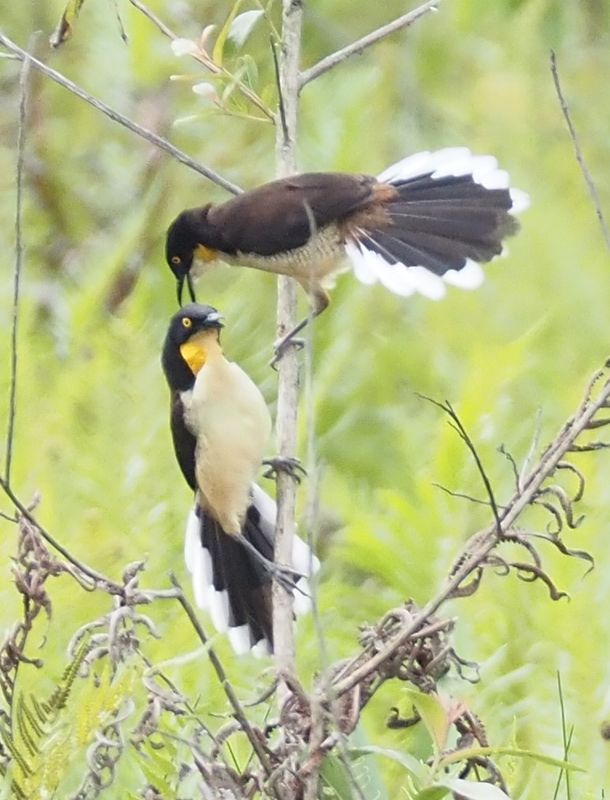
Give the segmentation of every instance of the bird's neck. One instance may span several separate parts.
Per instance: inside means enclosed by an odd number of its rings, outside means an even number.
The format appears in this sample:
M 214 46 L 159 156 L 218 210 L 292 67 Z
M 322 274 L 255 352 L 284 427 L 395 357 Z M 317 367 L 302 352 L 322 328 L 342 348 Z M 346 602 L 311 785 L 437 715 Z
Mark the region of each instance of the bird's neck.
M 218 331 L 214 329 L 200 332 L 194 335 L 180 347 L 181 354 L 184 360 L 188 365 L 193 375 L 197 375 L 203 366 L 218 359 L 223 358 L 223 352 L 218 337 Z

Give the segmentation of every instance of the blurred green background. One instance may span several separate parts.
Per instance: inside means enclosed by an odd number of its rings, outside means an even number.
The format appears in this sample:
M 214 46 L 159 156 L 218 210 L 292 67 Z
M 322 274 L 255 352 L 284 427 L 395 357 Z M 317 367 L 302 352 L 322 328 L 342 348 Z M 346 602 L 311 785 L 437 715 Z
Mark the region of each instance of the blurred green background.
M 538 429 L 544 445 L 579 402 L 587 379 L 610 352 L 610 262 L 555 96 L 549 68 L 549 49 L 556 49 L 564 90 L 604 207 L 608 208 L 610 9 L 608 0 L 446 0 L 438 11 L 306 87 L 302 94 L 299 151 L 301 169 L 375 172 L 416 150 L 464 143 L 479 153 L 493 153 L 533 201 L 507 257 L 488 266 L 486 284 L 473 294 L 453 289 L 441 303 L 401 298 L 341 275 L 330 310 L 314 323 L 310 402 L 301 417 L 301 455 L 320 478 L 318 603 L 329 660 L 355 652 L 358 626 L 410 597 L 421 603 L 434 594 L 465 538 L 490 521 L 487 509 L 443 494 L 433 483 L 483 497 L 473 462 L 439 411 L 415 394 L 451 400 L 478 446 L 501 502 L 513 491 L 510 465 L 496 450 L 502 443 L 521 463 Z M 125 564 L 146 557 L 145 587 L 167 587 L 169 569 L 187 582 L 182 556 L 182 529 L 191 498 L 173 458 L 167 422 L 167 393 L 159 363 L 160 347 L 176 292 L 162 253 L 165 228 L 182 207 L 226 199 L 225 193 L 123 129 L 35 72 L 31 79 L 24 207 L 25 256 L 13 486 L 24 502 L 40 492 L 39 518 L 68 549 L 96 568 L 118 579 Z M 571 777 L 573 798 L 600 798 L 609 786 L 608 747 L 599 727 L 610 715 L 609 572 L 610 461 L 604 453 L 573 457 L 587 475 L 583 526 L 567 534 L 569 546 L 589 549 L 597 559 L 595 572 L 548 551 L 545 564 L 572 601 L 552 602 L 543 586 L 488 574 L 479 593 L 445 610 L 458 618 L 455 637 L 460 655 L 482 664 L 482 681 L 474 686 L 452 679 L 445 686 L 483 718 L 492 744 L 511 743 L 560 757 L 562 750 L 556 671 L 561 670 L 568 722 L 575 727 L 570 758 L 588 771 Z M 53 52 L 46 42 L 64 7 L 54 2 L 13 4 L 0 11 L 1 30 L 23 46 L 30 41 L 40 57 L 91 92 L 245 188 L 274 176 L 273 126 L 218 113 L 190 88 L 210 77 L 194 62 L 176 57 L 158 30 L 126 1 L 119 9 L 130 43 L 123 43 L 111 4 L 86 2 L 72 40 Z M 198 297 L 224 310 L 224 350 L 254 377 L 274 409 L 277 376 L 267 366 L 275 333 L 275 283 L 271 276 L 223 267 L 199 285 Z M 0 246 L 2 253 L 2 420 L 8 396 L 19 62 L 3 59 L 0 63 Z M 303 67 L 403 12 L 413 3 L 318 0 L 306 10 Z M 44 680 L 52 687 L 66 665 L 65 646 L 75 628 L 109 609 L 106 596 L 76 592 L 68 578 L 53 583 L 53 620 L 39 625 L 29 646 L 46 661 Z M 368 741 L 427 756 L 423 734 L 385 729 L 389 706 L 400 704 L 400 685 L 387 685 L 362 716 Z M 224 22 L 230 3 L 151 0 L 150 5 L 180 36 L 196 38 L 205 25 Z M 204 713 L 226 709 L 204 654 L 165 670 Z M 146 648 L 157 662 L 197 649 L 193 632 L 174 603 L 150 609 L 163 637 Z M 552 798 L 558 772 L 549 766 L 503 760 L 515 799 Z M 9 627 L 22 611 L 11 580 L 16 528 L 0 519 L 2 624 Z M 242 697 L 254 697 L 253 679 L 267 664 L 236 660 L 221 636 L 216 644 Z M 299 624 L 299 670 L 305 685 L 324 663 L 310 619 Z M 257 65 L 259 90 L 273 91 L 266 25 L 260 24 L 245 46 Z M 404 772 L 387 761 L 380 766 L 389 797 L 400 797 Z M 135 766 L 125 767 L 124 784 L 133 790 L 144 780 Z M 41 679 L 32 666 L 19 674 L 24 685 Z M 310 500 L 306 483 L 298 494 L 303 515 Z M 307 445 L 309 423 L 316 433 L 313 451 Z M 228 49 L 228 67 L 240 55 Z

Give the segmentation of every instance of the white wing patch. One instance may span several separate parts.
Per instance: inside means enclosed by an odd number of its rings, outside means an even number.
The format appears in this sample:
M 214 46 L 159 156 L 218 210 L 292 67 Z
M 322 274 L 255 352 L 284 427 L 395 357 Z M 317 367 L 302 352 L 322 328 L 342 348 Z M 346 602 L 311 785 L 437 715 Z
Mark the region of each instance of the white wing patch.
M 369 249 L 361 242 L 350 242 L 346 244 L 346 252 L 353 264 L 356 276 L 362 280 L 361 275 L 365 275 L 364 283 L 371 284 L 378 281 L 391 292 L 400 296 L 407 297 L 417 292 L 432 300 L 440 300 L 445 296 L 446 290 L 443 279 L 421 266 L 405 266 L 387 261 L 381 254 Z M 362 235 L 366 236 L 365 232 L 361 231 Z
M 490 155 L 474 155 L 467 147 L 451 147 L 432 152 L 424 151 L 405 158 L 384 170 L 377 178 L 381 182 L 390 182 L 410 179 L 429 174 L 434 179 L 451 176 L 472 175 L 474 182 L 488 189 L 509 189 L 509 173 L 498 167 L 497 159 Z M 511 210 L 516 215 L 529 207 L 530 202 L 528 194 L 520 190 L 511 188 L 510 193 L 513 203 Z
M 484 280 L 484 272 L 480 265 L 471 259 L 467 259 L 464 267 L 458 270 L 450 269 L 440 276 L 422 265 L 403 265 L 389 261 L 383 254 L 367 247 L 368 232 L 358 228 L 355 233 L 359 241 L 346 241 L 345 250 L 357 278 L 363 283 L 369 285 L 379 282 L 387 289 L 395 294 L 406 297 L 418 293 L 432 300 L 438 300 L 445 296 L 447 284 L 469 290 L 478 288 Z M 449 147 L 434 152 L 424 151 L 400 160 L 383 171 L 377 178 L 379 182 L 390 183 L 428 176 L 433 180 L 454 176 L 471 175 L 474 182 L 487 189 L 508 189 L 512 201 L 511 212 L 516 215 L 530 206 L 528 194 L 517 189 L 509 189 L 509 177 L 507 172 L 499 168 L 496 158 L 490 155 L 474 155 L 467 147 Z
M 473 290 L 478 288 L 483 282 L 485 277 L 483 269 L 480 264 L 468 258 L 466 264 L 461 270 L 450 270 L 444 273 L 443 280 L 447 283 L 466 290 Z
M 269 654 L 271 650 L 269 642 L 265 639 L 260 640 L 253 646 L 251 645 L 249 625 L 229 626 L 230 610 L 227 590 L 218 591 L 214 588 L 211 555 L 201 544 L 200 531 L 201 521 L 193 507 L 187 519 L 184 547 L 184 553 L 187 569 L 192 574 L 193 593 L 197 607 L 209 613 L 215 629 L 220 633 L 227 633 L 230 644 L 237 656 L 250 652 L 257 657 Z M 294 593 L 294 611 L 296 615 L 308 613 L 311 608 L 311 591 L 308 578 L 319 570 L 321 563 L 302 538 L 294 536 L 291 567 L 305 576 L 297 581 L 297 588 Z M 260 515 L 259 526 L 264 535 L 272 540 L 275 532 L 276 512 L 276 502 L 256 484 L 252 484 L 251 491 L 252 501 Z

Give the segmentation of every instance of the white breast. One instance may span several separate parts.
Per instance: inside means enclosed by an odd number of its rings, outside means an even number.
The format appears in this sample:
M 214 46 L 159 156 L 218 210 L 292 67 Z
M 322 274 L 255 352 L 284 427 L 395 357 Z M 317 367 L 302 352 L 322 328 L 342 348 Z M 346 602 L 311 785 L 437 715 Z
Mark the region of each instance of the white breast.
M 197 438 L 196 475 L 204 506 L 212 512 L 227 533 L 239 533 L 249 502 L 250 485 L 259 469 L 264 456 L 271 430 L 271 419 L 265 402 L 258 388 L 240 367 L 221 356 L 208 362 L 198 374 L 187 411 L 187 423 Z

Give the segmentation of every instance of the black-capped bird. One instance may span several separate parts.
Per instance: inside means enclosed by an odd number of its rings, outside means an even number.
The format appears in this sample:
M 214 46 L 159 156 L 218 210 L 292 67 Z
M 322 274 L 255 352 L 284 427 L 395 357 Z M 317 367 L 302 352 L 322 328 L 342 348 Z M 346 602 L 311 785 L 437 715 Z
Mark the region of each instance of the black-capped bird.
M 208 610 L 217 631 L 226 631 L 237 654 L 253 649 L 255 653 L 272 651 L 271 579 L 277 567 L 272 562 L 276 510 L 275 503 L 254 481 L 263 460 L 271 429 L 270 415 L 259 389 L 240 367 L 225 358 L 220 342 L 222 315 L 212 307 L 193 303 L 185 306 L 172 317 L 163 347 L 162 365 L 171 393 L 171 429 L 176 457 L 185 479 L 195 494 L 194 507 L 188 518 L 185 541 L 185 559 L 192 576 L 195 599 L 199 606 Z M 294 613 L 306 611 L 309 605 L 306 575 L 318 568 L 319 562 L 300 538 L 294 537 L 292 568 L 299 576 L 294 594 Z
M 509 177 L 492 156 L 475 156 L 464 146 L 411 155 L 388 168 L 376 178 L 366 175 L 335 173 L 308 173 L 270 182 L 219 205 L 207 205 L 182 211 L 169 227 L 166 244 L 166 259 L 177 280 L 178 299 L 181 303 L 185 280 L 194 299 L 193 279 L 218 261 L 293 276 L 309 295 L 314 317 L 330 303 L 327 291 L 347 256 L 359 280 L 370 285 L 378 281 L 394 293 L 405 296 L 418 292 L 433 300 L 443 297 L 446 283 L 473 290 L 484 280 L 481 264 L 502 253 L 504 238 L 515 233 L 519 227 L 514 215 L 528 205 L 527 195 L 509 187 Z

